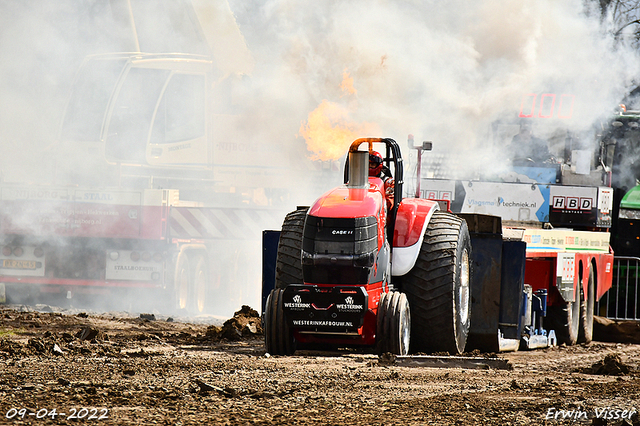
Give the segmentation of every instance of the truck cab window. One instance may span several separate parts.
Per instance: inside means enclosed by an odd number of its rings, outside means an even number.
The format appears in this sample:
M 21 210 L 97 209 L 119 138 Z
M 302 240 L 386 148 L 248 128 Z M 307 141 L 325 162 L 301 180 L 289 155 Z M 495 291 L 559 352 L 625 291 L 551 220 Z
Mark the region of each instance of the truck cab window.
M 88 61 L 78 74 L 70 100 L 68 105 L 63 123 L 61 136 L 63 140 L 69 140 L 93 142 L 100 140 L 100 135 L 106 111 L 116 83 L 126 61 L 122 60 L 115 61 L 105 60 Z
M 154 124 L 151 139 L 151 144 L 167 144 L 195 139 L 204 135 L 205 127 L 205 98 L 204 75 L 174 74 L 169 82 L 159 105 Z
M 118 161 L 133 162 L 146 162 L 146 147 L 154 111 L 164 85 L 171 71 L 154 69 L 132 68 L 129 72 L 118 94 L 113 110 L 106 137 L 105 151 L 107 156 Z

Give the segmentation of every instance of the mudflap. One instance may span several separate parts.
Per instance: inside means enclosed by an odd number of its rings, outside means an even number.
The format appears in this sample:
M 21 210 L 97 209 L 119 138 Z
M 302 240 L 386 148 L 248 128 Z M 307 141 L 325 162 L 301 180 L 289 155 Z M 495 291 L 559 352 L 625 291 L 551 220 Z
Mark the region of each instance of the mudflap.
M 267 299 L 270 293 L 275 287 L 275 275 L 277 255 L 278 245 L 281 231 L 266 230 L 262 232 L 262 301 L 262 314 L 264 315 Z
M 289 326 L 298 330 L 338 333 L 345 332 L 355 332 L 363 325 L 365 315 L 368 310 L 368 293 L 364 287 L 350 286 L 321 287 L 312 285 L 290 284 L 285 289 L 283 295 L 283 308 L 286 320 Z
M 467 221 L 471 237 L 473 273 L 471 287 L 472 304 L 471 313 L 471 324 L 466 349 L 468 351 L 475 349 L 485 352 L 495 352 L 518 349 L 522 328 L 522 294 L 524 282 L 524 271 L 526 256 L 526 244 L 521 241 L 503 241 L 501 218 L 496 216 L 473 214 L 458 214 Z

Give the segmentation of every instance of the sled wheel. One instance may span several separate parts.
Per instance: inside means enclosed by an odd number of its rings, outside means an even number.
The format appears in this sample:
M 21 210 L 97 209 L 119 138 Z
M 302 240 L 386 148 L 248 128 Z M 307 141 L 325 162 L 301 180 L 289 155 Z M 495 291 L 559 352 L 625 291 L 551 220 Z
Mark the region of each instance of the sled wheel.
M 175 290 L 175 304 L 174 308 L 181 313 L 186 312 L 188 306 L 190 295 L 190 276 L 189 261 L 187 256 L 184 252 L 179 255 L 176 266 L 174 282 Z
M 301 257 L 302 245 L 303 229 L 308 207 L 304 207 L 290 213 L 285 218 L 279 240 L 277 252 L 275 286 L 277 288 L 283 288 L 290 284 L 299 284 L 303 282 Z
M 567 302 L 562 305 L 549 306 L 547 314 L 547 324 L 549 330 L 554 330 L 559 344 L 564 344 L 568 346 L 577 344 L 578 335 L 578 329 L 580 325 L 580 307 L 581 303 L 578 295 L 575 302 Z
M 265 348 L 266 352 L 275 355 L 292 355 L 295 351 L 295 341 L 292 333 L 289 327 L 286 323 L 282 306 L 282 301 L 283 289 L 273 289 L 270 293 L 267 299 L 265 315 Z
M 197 259 L 193 275 L 193 299 L 191 311 L 195 314 L 201 314 L 205 313 L 207 303 L 208 289 L 208 269 L 204 256 L 199 256 Z
M 465 221 L 450 213 L 438 211 L 434 213 L 427 227 L 422 245 L 415 264 L 411 271 L 403 278 L 403 289 L 411 308 L 411 343 L 412 351 L 435 352 L 447 352 L 451 354 L 458 354 L 464 351 L 470 326 L 471 294 L 471 245 L 469 231 Z
M 580 287 L 582 298 L 581 296 L 580 315 L 580 325 L 578 335 L 578 343 L 591 343 L 593 334 L 594 309 L 595 303 L 595 282 L 594 269 L 592 264 L 589 273 L 586 298 L 584 295 L 584 291 L 582 285 Z

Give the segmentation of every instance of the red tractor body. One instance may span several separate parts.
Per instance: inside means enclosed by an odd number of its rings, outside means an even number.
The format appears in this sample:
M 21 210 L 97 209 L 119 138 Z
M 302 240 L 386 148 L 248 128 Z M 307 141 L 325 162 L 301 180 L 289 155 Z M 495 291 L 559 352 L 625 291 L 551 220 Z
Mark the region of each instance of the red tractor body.
M 423 288 L 430 272 L 422 273 L 416 263 L 422 257 L 425 264 L 424 246 L 430 220 L 439 208 L 437 202 L 423 199 L 402 199 L 402 159 L 396 142 L 390 139 L 358 139 L 351 146 L 345 168 L 345 185 L 323 194 L 310 208 L 300 208 L 286 217 L 280 237 L 276 267 L 276 287 L 268 297 L 265 314 L 267 352 L 275 354 L 292 354 L 298 345 L 317 344 L 325 346 L 376 346 L 378 351 L 405 354 L 409 351 L 410 335 L 419 349 L 428 339 L 427 327 L 412 327 L 412 314 L 409 308 L 410 299 L 415 299 L 417 318 L 421 319 L 421 294 L 433 291 Z M 449 324 L 443 333 L 459 336 L 453 350 L 461 352 L 469 325 L 469 245 L 467 231 L 465 245 L 461 243 L 460 231 L 466 232 L 463 221 L 451 215 L 454 221 L 454 242 L 444 242 L 440 251 L 448 249 L 445 261 L 444 305 L 456 304 L 443 316 Z M 369 177 L 369 156 L 374 144 L 384 144 L 385 152 L 384 161 L 395 176 L 391 192 L 380 177 Z M 458 284 L 462 275 L 464 284 L 461 292 Z M 367 151 L 358 150 L 361 145 L 369 146 Z M 406 295 L 397 289 L 409 291 Z

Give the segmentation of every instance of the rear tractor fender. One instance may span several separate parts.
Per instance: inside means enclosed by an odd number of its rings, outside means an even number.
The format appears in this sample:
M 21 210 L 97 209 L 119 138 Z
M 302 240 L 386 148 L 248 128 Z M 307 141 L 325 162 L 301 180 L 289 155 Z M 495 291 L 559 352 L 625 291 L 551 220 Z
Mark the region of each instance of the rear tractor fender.
M 418 257 L 428 223 L 435 211 L 439 210 L 439 204 L 435 201 L 423 199 L 403 199 L 398 209 L 394 229 L 392 256 L 392 276 L 401 276 L 407 274 L 413 267 Z

